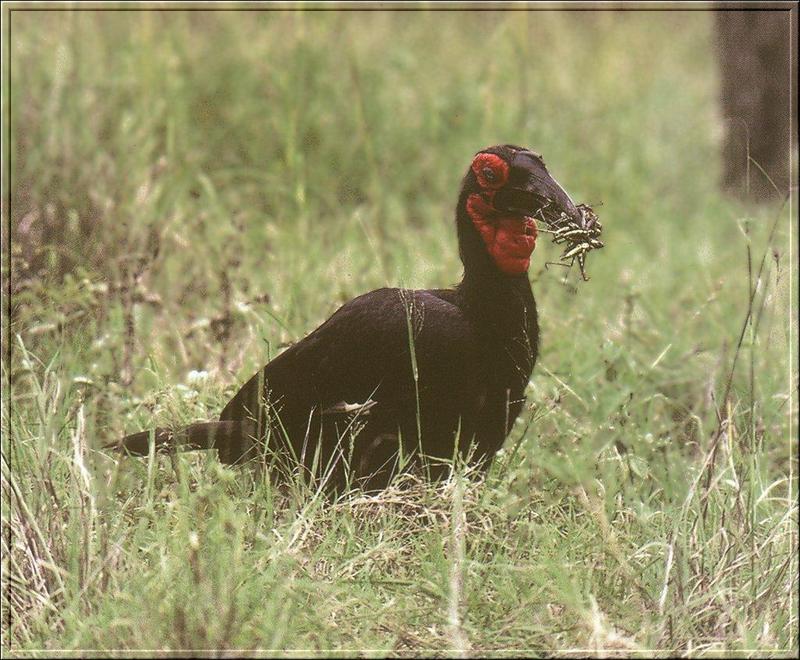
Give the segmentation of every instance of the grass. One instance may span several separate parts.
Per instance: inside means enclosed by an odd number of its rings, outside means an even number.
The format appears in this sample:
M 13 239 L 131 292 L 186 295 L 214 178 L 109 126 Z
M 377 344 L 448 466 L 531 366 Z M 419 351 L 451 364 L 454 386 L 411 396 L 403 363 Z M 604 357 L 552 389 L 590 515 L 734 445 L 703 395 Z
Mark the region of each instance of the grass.
M 750 210 L 717 192 L 719 140 L 711 13 L 497 12 L 34 12 L 3 9 L 8 42 L 4 130 L 10 129 L 10 253 L 4 252 L 4 277 L 13 269 L 11 315 L 4 331 L 3 394 L 3 651 L 11 655 L 185 649 L 373 655 L 568 654 L 578 649 L 611 655 L 796 655 L 798 647 L 797 476 L 796 255 L 791 255 L 792 205 Z M 560 251 L 542 239 L 530 270 L 542 326 L 542 349 L 523 413 L 484 483 L 462 466 L 446 483 L 402 482 L 377 497 L 354 493 L 333 503 L 301 485 L 279 492 L 262 473 L 222 467 L 212 455 L 122 461 L 97 450 L 105 442 L 141 428 L 214 418 L 228 398 L 258 367 L 359 293 L 388 284 L 421 287 L 449 285 L 460 276 L 452 218 L 459 181 L 474 151 L 502 141 L 535 147 L 574 198 L 596 206 L 607 247 L 588 258 L 589 283 L 544 264 Z

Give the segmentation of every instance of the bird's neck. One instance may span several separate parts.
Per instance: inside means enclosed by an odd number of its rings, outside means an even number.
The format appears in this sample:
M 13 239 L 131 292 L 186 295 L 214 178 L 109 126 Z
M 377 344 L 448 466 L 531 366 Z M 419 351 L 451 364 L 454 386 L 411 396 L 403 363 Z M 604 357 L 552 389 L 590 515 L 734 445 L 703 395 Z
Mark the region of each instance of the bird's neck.
M 475 330 L 480 347 L 487 378 L 515 396 L 520 396 L 527 385 L 538 355 L 538 321 L 535 300 L 526 274 L 512 277 L 478 277 L 474 271 L 467 270 L 463 280 L 457 287 L 463 311 Z
M 538 323 L 536 305 L 527 272 L 511 276 L 502 272 L 487 251 L 486 246 L 466 211 L 465 204 L 466 198 L 463 193 L 457 216 L 457 225 L 461 258 L 464 266 L 464 276 L 457 289 L 461 307 L 473 326 L 491 364 L 490 371 L 507 383 L 515 383 L 519 387 L 524 388 L 535 362 L 538 349 Z
M 466 312 L 478 328 L 497 334 L 507 334 L 516 335 L 523 327 L 526 332 L 531 329 L 531 315 L 535 325 L 535 303 L 527 272 L 510 275 L 503 272 L 487 250 L 486 245 L 467 210 L 467 195 L 463 190 L 459 202 L 456 221 L 461 259 L 464 267 L 464 274 L 458 289 Z
M 465 268 L 464 276 L 457 288 L 463 303 L 464 311 L 480 330 L 497 336 L 517 336 L 521 333 L 528 333 L 536 321 L 536 308 L 535 301 L 527 273 L 514 276 L 509 276 L 496 272 Z

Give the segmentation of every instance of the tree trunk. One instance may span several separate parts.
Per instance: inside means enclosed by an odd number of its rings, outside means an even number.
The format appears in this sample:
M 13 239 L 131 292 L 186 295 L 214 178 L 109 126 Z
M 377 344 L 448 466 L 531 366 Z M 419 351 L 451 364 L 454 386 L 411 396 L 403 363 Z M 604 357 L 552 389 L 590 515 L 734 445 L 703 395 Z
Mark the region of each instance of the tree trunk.
M 786 6 L 783 10 L 716 11 L 717 43 L 721 77 L 720 96 L 725 132 L 723 147 L 723 189 L 743 199 L 760 202 L 784 198 L 794 177 L 790 169 L 791 154 L 797 142 L 797 125 L 792 116 L 796 112 L 797 56 L 797 7 L 791 10 Z

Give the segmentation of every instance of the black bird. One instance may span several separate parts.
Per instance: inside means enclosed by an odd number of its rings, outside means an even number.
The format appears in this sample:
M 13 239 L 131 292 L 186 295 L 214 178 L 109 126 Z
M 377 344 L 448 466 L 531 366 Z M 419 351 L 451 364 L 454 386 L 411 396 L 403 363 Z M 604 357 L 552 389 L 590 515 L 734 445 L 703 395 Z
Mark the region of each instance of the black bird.
M 110 445 L 136 455 L 147 455 L 151 437 L 158 450 L 216 448 L 223 463 L 232 464 L 260 456 L 289 459 L 282 465 L 299 466 L 337 488 L 348 474 L 365 488 L 383 487 L 403 457 L 429 456 L 437 477 L 457 452 L 486 468 L 502 445 L 524 403 L 524 392 L 538 355 L 537 309 L 527 273 L 537 234 L 535 218 L 553 221 L 563 213 L 579 221 L 580 214 L 570 197 L 550 175 L 540 155 L 524 148 L 502 144 L 477 153 L 463 180 L 456 211 L 456 227 L 464 272 L 462 281 L 452 289 L 413 290 L 381 288 L 347 302 L 316 330 L 284 351 L 254 375 L 224 407 L 217 422 L 198 423 L 176 432 L 166 429 L 136 433 Z

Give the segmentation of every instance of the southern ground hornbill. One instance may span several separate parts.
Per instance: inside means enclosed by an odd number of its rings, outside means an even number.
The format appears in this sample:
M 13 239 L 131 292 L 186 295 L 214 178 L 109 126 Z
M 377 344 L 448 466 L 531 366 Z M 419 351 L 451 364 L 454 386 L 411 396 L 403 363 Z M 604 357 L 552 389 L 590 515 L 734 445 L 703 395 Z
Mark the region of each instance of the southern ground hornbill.
M 500 448 L 523 404 L 525 389 L 537 357 L 538 339 L 537 311 L 527 272 L 537 236 L 536 216 L 549 221 L 559 217 L 577 218 L 580 213 L 569 196 L 549 174 L 541 156 L 525 148 L 502 144 L 477 153 L 463 180 L 456 212 L 456 226 L 464 273 L 462 281 L 453 289 L 409 290 L 383 287 L 347 302 L 312 333 L 283 352 L 252 377 L 224 407 L 217 422 L 198 423 L 176 432 L 166 429 L 136 433 L 108 446 L 147 456 L 152 438 L 158 450 L 216 448 L 223 463 L 232 464 L 259 457 L 298 467 L 336 487 L 342 486 L 346 475 L 365 488 L 383 487 L 398 465 L 410 457 L 428 456 L 437 477 L 457 452 L 486 467 Z

